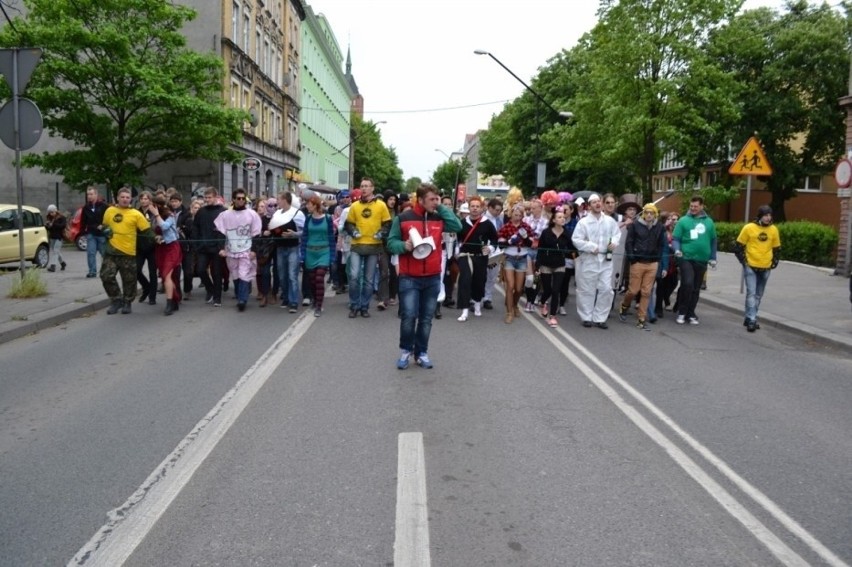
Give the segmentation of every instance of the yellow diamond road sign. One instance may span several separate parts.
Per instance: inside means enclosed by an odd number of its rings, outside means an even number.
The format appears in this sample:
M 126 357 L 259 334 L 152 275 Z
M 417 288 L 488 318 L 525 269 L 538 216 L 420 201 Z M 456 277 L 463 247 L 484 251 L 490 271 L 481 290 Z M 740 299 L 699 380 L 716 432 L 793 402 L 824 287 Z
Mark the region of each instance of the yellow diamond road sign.
M 755 137 L 751 137 L 744 146 L 730 167 L 728 172 L 732 175 L 754 175 L 767 176 L 772 175 L 772 169 L 759 143 Z

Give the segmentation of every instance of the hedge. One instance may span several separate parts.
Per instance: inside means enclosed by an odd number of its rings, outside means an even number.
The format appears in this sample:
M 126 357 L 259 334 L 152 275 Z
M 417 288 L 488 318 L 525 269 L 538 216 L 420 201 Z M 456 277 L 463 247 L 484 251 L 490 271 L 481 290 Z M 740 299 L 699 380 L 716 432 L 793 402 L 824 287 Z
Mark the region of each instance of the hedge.
M 833 267 L 835 263 L 835 257 L 838 240 L 838 232 L 832 227 L 819 223 L 807 221 L 777 223 L 782 245 L 781 259 L 817 266 Z M 717 222 L 716 227 L 719 251 L 728 252 L 733 252 L 734 243 L 745 223 L 735 223 Z

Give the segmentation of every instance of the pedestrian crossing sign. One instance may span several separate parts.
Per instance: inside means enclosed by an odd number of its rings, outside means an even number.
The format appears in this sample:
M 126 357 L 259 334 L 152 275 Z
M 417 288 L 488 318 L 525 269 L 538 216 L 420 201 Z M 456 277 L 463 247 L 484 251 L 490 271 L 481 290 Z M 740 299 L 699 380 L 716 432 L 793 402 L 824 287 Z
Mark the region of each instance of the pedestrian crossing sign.
M 744 146 L 730 167 L 728 172 L 732 175 L 754 175 L 767 176 L 772 175 L 772 169 L 770 164 L 758 141 L 755 137 L 751 137 Z

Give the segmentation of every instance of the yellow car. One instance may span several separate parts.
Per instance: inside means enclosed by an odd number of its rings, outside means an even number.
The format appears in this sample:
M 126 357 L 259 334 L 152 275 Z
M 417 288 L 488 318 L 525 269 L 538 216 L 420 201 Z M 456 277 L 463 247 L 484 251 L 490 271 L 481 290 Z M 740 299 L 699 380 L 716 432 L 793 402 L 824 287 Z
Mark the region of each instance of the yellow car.
M 30 260 L 36 267 L 46 267 L 48 262 L 48 234 L 44 224 L 44 220 L 38 207 L 23 206 L 24 260 Z M 0 263 L 21 262 L 20 254 L 19 233 L 17 225 L 18 209 L 17 204 L 0 204 Z

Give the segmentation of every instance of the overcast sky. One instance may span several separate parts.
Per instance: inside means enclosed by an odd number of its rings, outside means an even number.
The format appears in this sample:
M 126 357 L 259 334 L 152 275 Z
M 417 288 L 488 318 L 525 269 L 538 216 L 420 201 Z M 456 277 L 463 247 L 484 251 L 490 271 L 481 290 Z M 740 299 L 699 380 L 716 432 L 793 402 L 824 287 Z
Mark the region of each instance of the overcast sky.
M 436 148 L 448 153 L 461 150 L 465 135 L 487 127 L 492 115 L 500 112 L 504 104 L 522 94 L 523 86 L 489 57 L 473 54 L 475 48 L 489 51 L 528 84 L 539 68 L 562 49 L 574 46 L 580 37 L 595 25 L 598 2 L 591 0 L 526 0 L 522 2 L 471 0 L 362 0 L 308 0 L 311 9 L 327 18 L 344 53 L 351 47 L 352 71 L 365 102 L 365 120 L 388 122 L 379 126 L 385 144 L 395 147 L 405 179 L 416 176 L 427 181 L 436 167 L 447 159 Z M 784 6 L 782 0 L 746 0 L 744 8 Z

